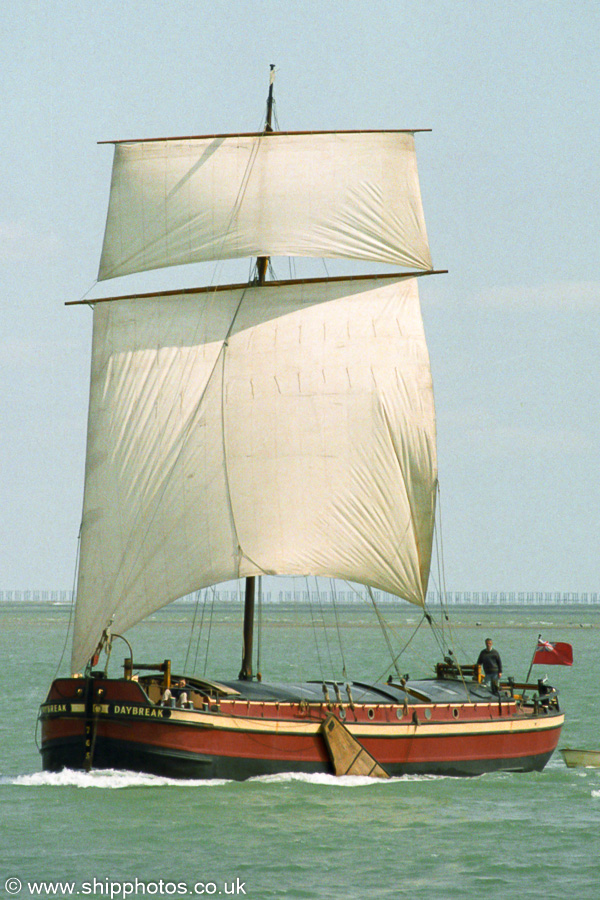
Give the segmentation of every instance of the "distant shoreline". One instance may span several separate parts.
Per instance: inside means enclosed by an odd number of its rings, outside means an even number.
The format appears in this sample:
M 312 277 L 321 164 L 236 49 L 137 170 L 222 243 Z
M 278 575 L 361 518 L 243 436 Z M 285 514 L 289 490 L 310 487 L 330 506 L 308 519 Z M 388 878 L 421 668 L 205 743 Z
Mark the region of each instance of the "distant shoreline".
M 473 592 L 454 592 L 442 603 L 438 594 L 427 593 L 427 609 L 452 608 L 486 609 L 563 608 L 600 608 L 600 595 L 596 592 L 579 594 L 575 593 L 555 594 L 542 593 L 538 595 L 505 593 L 492 594 L 493 599 L 485 599 Z M 40 592 L 0 591 L 0 607 L 30 607 L 69 608 L 74 604 L 72 591 L 56 592 L 57 596 L 42 597 Z M 263 598 L 263 605 L 272 607 L 287 608 L 308 607 L 315 603 L 333 606 L 331 592 L 311 592 L 311 597 L 305 592 L 277 592 L 275 597 L 268 593 Z M 232 591 L 210 591 L 204 596 L 190 595 L 174 601 L 165 606 L 193 606 L 199 603 L 229 607 L 243 605 L 243 594 Z M 356 608 L 372 604 L 367 596 L 349 592 L 342 592 L 334 597 L 336 607 Z M 374 592 L 376 602 L 386 607 L 400 605 L 410 609 L 411 605 L 396 596 Z M 421 608 L 415 605 L 413 609 Z

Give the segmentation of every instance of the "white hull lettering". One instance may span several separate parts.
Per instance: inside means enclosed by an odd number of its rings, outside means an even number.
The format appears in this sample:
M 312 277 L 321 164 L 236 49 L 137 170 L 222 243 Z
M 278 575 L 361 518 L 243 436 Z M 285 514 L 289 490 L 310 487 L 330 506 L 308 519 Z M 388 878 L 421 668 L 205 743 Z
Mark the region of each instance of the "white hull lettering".
M 163 713 L 162 709 L 151 708 L 136 706 L 128 706 L 115 704 L 112 710 L 114 714 L 121 715 L 161 718 L 163 717 Z
M 45 714 L 65 713 L 69 711 L 67 704 L 47 704 L 42 707 L 42 712 Z

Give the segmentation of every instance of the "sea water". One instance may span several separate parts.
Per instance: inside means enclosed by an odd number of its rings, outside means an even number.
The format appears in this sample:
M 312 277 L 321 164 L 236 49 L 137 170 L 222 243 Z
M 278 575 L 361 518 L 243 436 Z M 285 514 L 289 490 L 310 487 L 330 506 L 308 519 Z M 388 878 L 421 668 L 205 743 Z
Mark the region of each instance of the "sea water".
M 70 615 L 68 607 L 12 603 L 0 607 L 0 803 L 0 897 L 65 896 L 118 897 L 208 896 L 266 898 L 418 898 L 422 900 L 486 898 L 597 900 L 600 896 L 600 769 L 567 769 L 558 752 L 541 774 L 489 774 L 478 778 L 408 777 L 383 781 L 365 778 L 292 775 L 264 777 L 241 783 L 226 781 L 179 781 L 122 771 L 42 773 L 36 742 L 36 716 L 61 657 Z M 509 608 L 456 609 L 444 629 L 464 663 L 473 661 L 489 635 L 502 655 L 505 675 L 525 678 L 538 635 L 574 644 L 574 667 L 533 668 L 533 679 L 546 674 L 558 688 L 567 719 L 559 745 L 600 749 L 597 676 L 600 611 L 595 607 Z M 265 679 L 321 677 L 378 678 L 387 671 L 390 655 L 374 618 L 362 607 L 298 612 L 286 607 L 264 607 L 260 664 Z M 241 611 L 233 604 L 203 611 L 175 604 L 128 633 L 137 661 L 151 662 L 172 656 L 175 671 L 193 671 L 215 678 L 235 677 L 239 668 Z M 383 609 L 396 649 L 410 643 L 397 665 L 413 677 L 428 676 L 441 651 L 426 622 L 420 626 L 420 612 L 408 607 L 397 610 Z M 128 648 L 115 639 L 110 673 L 116 674 Z M 65 658 L 59 672 L 69 671 Z

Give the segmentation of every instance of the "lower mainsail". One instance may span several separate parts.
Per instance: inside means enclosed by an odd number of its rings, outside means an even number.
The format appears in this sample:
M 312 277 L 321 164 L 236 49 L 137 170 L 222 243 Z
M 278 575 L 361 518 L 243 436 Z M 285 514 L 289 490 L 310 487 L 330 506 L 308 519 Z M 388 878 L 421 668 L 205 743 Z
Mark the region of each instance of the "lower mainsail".
M 430 368 L 419 304 L 416 277 L 393 280 L 370 279 L 275 283 L 224 290 L 136 297 L 95 304 L 86 479 L 72 665 L 75 672 L 85 664 L 111 616 L 114 630 L 121 632 L 174 599 L 208 585 L 255 574 L 322 575 L 364 583 L 422 605 L 430 566 L 436 478 L 435 419 Z

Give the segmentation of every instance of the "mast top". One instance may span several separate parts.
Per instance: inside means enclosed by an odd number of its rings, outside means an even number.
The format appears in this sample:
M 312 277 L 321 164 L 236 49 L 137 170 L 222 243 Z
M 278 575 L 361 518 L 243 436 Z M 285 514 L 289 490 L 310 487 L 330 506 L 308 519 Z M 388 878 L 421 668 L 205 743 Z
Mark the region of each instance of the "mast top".
M 265 128 L 265 133 L 269 133 L 273 132 L 272 124 L 273 102 L 273 95 L 275 72 L 275 64 L 270 64 L 270 78 L 269 91 L 267 101 Z M 269 262 L 269 256 L 259 256 L 256 263 L 257 269 L 257 280 L 259 285 L 265 285 Z
M 265 128 L 265 132 L 273 132 L 272 123 L 273 99 L 273 92 L 275 76 L 275 64 L 270 64 L 270 77 L 269 90 L 267 102 L 267 107 Z

